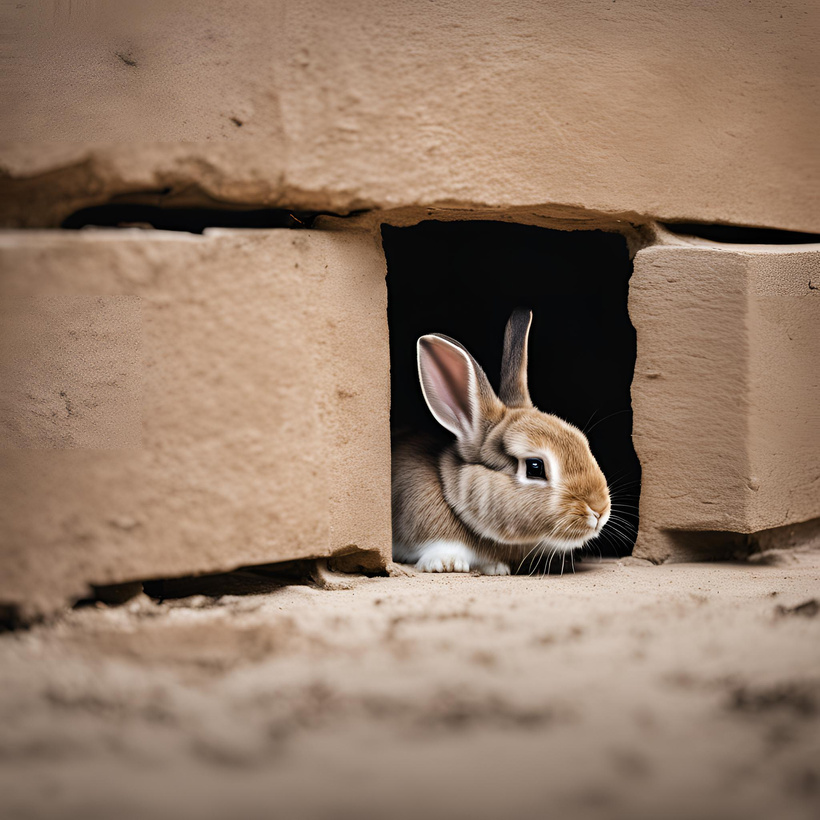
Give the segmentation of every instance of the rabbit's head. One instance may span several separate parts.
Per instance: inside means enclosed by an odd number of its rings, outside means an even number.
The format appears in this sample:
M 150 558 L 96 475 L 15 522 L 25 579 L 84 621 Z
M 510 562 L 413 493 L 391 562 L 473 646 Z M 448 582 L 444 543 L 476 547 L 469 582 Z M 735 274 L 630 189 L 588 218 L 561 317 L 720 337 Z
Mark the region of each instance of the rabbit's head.
M 533 407 L 527 387 L 527 348 L 532 312 L 519 310 L 513 313 L 506 327 L 500 391 L 497 397 L 481 367 L 458 341 L 439 334 L 425 335 L 418 340 L 418 360 L 421 385 L 427 405 L 438 422 L 456 436 L 455 446 L 447 450 L 439 463 L 445 499 L 461 521 L 478 536 L 511 546 L 539 546 L 545 550 L 573 550 L 599 534 L 608 520 L 611 508 L 608 485 L 583 433 L 573 425 Z

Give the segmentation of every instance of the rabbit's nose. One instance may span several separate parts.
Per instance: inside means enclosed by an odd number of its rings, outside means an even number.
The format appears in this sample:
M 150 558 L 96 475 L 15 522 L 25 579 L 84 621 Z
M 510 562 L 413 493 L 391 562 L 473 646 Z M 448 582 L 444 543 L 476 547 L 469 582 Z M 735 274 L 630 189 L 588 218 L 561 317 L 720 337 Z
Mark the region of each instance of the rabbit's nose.
M 592 528 L 596 528 L 600 520 L 602 513 L 594 509 L 588 504 L 586 505 L 587 511 L 586 523 Z

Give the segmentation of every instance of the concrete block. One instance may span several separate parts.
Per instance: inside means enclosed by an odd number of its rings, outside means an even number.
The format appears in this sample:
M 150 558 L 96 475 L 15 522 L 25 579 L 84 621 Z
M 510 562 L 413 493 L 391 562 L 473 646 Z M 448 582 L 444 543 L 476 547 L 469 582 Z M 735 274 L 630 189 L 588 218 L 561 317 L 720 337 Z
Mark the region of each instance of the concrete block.
M 717 246 L 701 243 L 689 245 L 656 245 L 637 253 L 629 300 L 630 315 L 637 331 L 638 354 L 632 390 L 635 446 L 642 465 L 641 524 L 634 555 L 658 561 L 717 555 L 720 542 L 736 543 L 718 533 L 750 534 L 776 530 L 792 534 L 794 525 L 820 518 L 820 323 L 820 246 Z M 686 532 L 714 533 L 708 537 L 688 538 Z
M 4 58 L 4 115 L 0 122 L 1 218 L 6 225 L 55 225 L 74 209 L 119 195 L 178 201 L 229 202 L 334 211 L 444 206 L 471 212 L 478 208 L 518 214 L 520 222 L 539 214 L 575 218 L 606 214 L 625 223 L 656 219 L 731 223 L 820 233 L 820 153 L 816 149 L 820 104 L 817 70 L 820 14 L 814 0 L 688 3 L 628 2 L 568 3 L 521 0 L 512 7 L 492 1 L 420 3 L 397 0 L 303 0 L 296 11 L 284 0 L 251 0 L 227 5 L 220 0 L 85 0 L 80 4 L 11 3 L 0 7 L 0 35 Z
M 226 570 L 242 565 L 357 553 L 359 563 L 380 566 L 390 559 L 389 365 L 384 257 L 372 234 L 348 231 L 208 231 L 205 236 L 128 230 L 68 232 L 10 232 L 0 236 L 0 563 L 0 602 L 43 612 L 86 593 L 89 585 Z

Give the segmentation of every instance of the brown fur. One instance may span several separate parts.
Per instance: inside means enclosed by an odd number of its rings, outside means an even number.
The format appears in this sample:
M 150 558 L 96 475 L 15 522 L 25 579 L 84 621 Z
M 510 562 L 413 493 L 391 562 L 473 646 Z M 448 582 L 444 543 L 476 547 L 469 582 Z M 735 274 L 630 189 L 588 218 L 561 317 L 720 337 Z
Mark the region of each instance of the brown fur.
M 393 523 L 395 544 L 420 545 L 439 540 L 464 543 L 489 561 L 519 561 L 539 544 L 545 549 L 571 549 L 597 535 L 588 525 L 589 508 L 606 516 L 611 506 L 606 480 L 592 454 L 585 436 L 575 427 L 532 406 L 526 384 L 526 337 L 531 316 L 514 313 L 506 330 L 503 380 L 506 395 L 516 402 L 515 408 L 504 405 L 495 395 L 483 371 L 460 345 L 447 337 L 428 336 L 421 339 L 429 360 L 435 362 L 438 339 L 457 345 L 465 353 L 464 368 L 472 368 L 476 382 L 474 394 L 459 396 L 459 401 L 474 401 L 476 424 L 457 431 L 455 440 L 404 439 L 395 441 L 393 455 Z M 550 454 L 558 470 L 548 469 L 548 481 L 521 481 L 522 459 Z M 441 357 L 452 370 L 453 348 L 443 345 Z M 457 391 L 460 383 L 456 377 L 447 389 Z M 461 388 L 466 391 L 467 376 L 463 376 Z

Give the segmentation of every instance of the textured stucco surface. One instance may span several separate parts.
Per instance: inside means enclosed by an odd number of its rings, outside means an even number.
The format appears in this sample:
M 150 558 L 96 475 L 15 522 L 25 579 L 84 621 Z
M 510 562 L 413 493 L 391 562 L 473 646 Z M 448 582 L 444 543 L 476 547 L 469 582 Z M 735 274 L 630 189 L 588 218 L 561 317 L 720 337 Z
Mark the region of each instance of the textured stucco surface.
M 384 258 L 373 236 L 362 232 L 264 231 L 212 231 L 201 237 L 134 230 L 67 233 L 41 231 L 0 234 L 0 302 L 4 317 L 0 369 L 0 601 L 45 610 L 87 591 L 88 585 L 211 571 L 287 559 L 371 550 L 371 565 L 389 560 L 389 375 Z
M 641 530 L 634 554 L 654 561 L 693 556 L 666 531 L 686 530 L 754 533 L 820 518 L 820 324 L 820 246 L 711 246 L 701 243 L 690 245 L 656 245 L 638 252 L 630 288 L 630 314 L 637 331 L 638 355 L 632 389 L 635 447 L 642 464 Z M 708 554 L 709 542 L 700 546 Z
M 466 208 L 529 208 L 540 214 L 571 207 L 644 221 L 648 218 L 725 222 L 820 232 L 820 157 L 814 143 L 820 120 L 820 9 L 815 2 L 696 2 L 660 5 L 654 0 L 582 3 L 540 1 L 407 3 L 402 0 L 308 0 L 301 2 L 167 0 L 137 3 L 90 1 L 7 4 L 0 9 L 3 71 L 0 165 L 5 175 L 2 219 L 8 224 L 50 225 L 75 208 L 124 193 L 171 191 L 156 200 L 215 200 L 334 211 L 440 205 Z
M 59 296 L 3 297 L 0 306 L 0 449 L 79 448 L 110 449 L 141 446 L 142 327 L 140 297 L 131 295 L 107 296 Z

